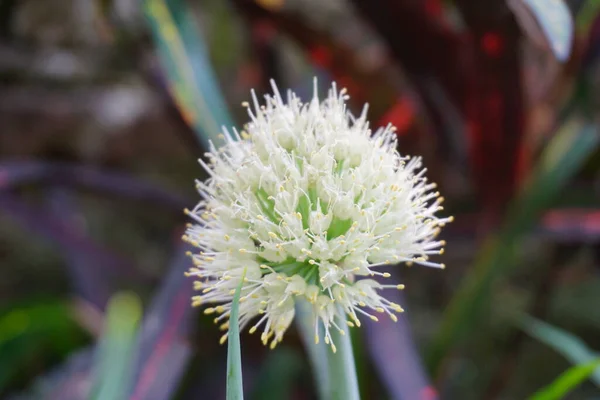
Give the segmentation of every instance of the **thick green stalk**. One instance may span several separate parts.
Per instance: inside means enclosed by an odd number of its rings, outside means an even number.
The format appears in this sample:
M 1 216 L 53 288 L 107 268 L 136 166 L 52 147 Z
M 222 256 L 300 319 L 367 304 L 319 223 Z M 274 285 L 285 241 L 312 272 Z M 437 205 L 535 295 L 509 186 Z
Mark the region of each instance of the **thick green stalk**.
M 335 328 L 331 330 L 331 335 L 336 347 L 336 353 L 328 348 L 327 354 L 329 375 L 330 379 L 329 392 L 327 399 L 334 400 L 359 400 L 360 398 L 352 345 L 349 331 L 344 321 L 337 322 L 344 331 L 340 332 Z M 346 315 L 340 308 L 337 315 Z
M 312 371 L 320 400 L 329 400 L 328 395 L 330 391 L 329 386 L 329 377 L 327 353 L 331 352 L 321 340 L 319 344 L 315 344 L 314 337 L 315 330 L 313 325 L 315 320 L 313 316 L 312 306 L 306 300 L 298 300 L 296 303 L 296 321 L 300 335 L 306 350 L 311 366 Z M 323 332 L 322 326 L 320 331 Z

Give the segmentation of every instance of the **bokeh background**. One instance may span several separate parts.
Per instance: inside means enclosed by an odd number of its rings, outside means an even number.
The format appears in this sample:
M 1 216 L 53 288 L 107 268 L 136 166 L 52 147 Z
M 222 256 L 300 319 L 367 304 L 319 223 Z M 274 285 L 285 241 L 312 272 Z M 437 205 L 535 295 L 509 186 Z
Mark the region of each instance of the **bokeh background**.
M 217 142 L 221 124 L 241 126 L 248 120 L 240 103 L 248 99 L 252 87 L 260 94 L 269 91 L 269 78 L 307 98 L 315 75 L 323 92 L 333 81 L 348 89 L 355 112 L 367 101 L 373 128 L 391 122 L 398 127 L 400 153 L 424 156 L 430 178 L 439 184 L 447 212 L 456 219 L 442 234 L 448 242 L 443 271 L 399 265 L 393 272 L 408 286 L 398 299 L 407 310 L 398 323 L 370 323 L 352 332 L 360 388 L 363 399 L 524 399 L 547 387 L 545 398 L 600 399 L 600 369 L 596 369 L 600 342 L 600 165 L 598 122 L 600 74 L 600 2 L 596 0 L 203 0 L 0 0 L 0 357 L 0 397 L 10 399 L 224 399 L 226 348 L 217 343 L 221 334 L 209 318 L 190 306 L 191 284 L 182 274 L 190 265 L 180 238 L 186 222 L 182 208 L 195 205 L 194 178 L 205 178 L 196 160 L 206 152 L 208 140 Z M 242 356 L 247 399 L 314 399 L 317 393 L 300 335 L 291 328 L 283 344 L 273 351 L 263 348 L 257 337 L 242 334 Z

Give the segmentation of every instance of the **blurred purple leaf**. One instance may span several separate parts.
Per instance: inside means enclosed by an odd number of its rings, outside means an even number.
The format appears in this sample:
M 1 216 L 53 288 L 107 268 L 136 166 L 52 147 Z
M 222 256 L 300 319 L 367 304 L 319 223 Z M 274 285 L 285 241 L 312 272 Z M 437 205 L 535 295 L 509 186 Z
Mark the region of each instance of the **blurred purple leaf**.
M 559 209 L 557 210 L 552 210 L 544 214 L 538 229 L 545 236 L 553 240 L 561 242 L 594 243 L 600 242 L 600 210 L 596 209 Z
M 427 376 L 411 333 L 409 324 L 406 314 L 399 316 L 398 321 L 394 322 L 388 318 L 380 318 L 378 323 L 365 318 L 365 333 L 366 346 L 381 380 L 386 388 L 391 399 L 398 400 L 438 400 L 437 392 L 430 383 Z M 394 289 L 385 289 L 385 298 L 398 304 L 406 304 L 400 292 Z
M 189 268 L 189 259 L 185 254 L 189 247 L 181 245 L 177 249 L 167 277 L 161 285 L 146 314 L 138 338 L 138 345 L 137 352 L 139 356 L 135 366 L 133 390 L 129 400 L 160 400 L 169 399 L 177 387 L 192 354 L 192 350 L 188 342 L 188 338 L 192 331 L 197 312 L 190 304 L 193 291 L 191 282 L 185 277 L 184 272 Z
M 104 310 L 110 294 L 110 288 L 108 280 L 104 273 L 105 269 L 103 265 L 94 264 L 94 260 L 90 260 L 87 254 L 74 246 L 64 246 L 62 255 L 65 259 L 72 285 L 77 295 L 92 305 L 98 310 Z M 67 229 L 76 231 L 83 235 L 83 228 L 80 223 L 81 217 L 77 205 L 72 196 L 62 189 L 53 189 L 48 192 L 47 201 L 52 216 L 61 221 L 68 227 Z
M 108 273 L 122 277 L 139 278 L 137 274 L 132 267 L 133 262 L 92 241 L 59 218 L 55 217 L 48 213 L 27 204 L 15 195 L 0 191 L 0 212 L 17 222 L 30 231 L 41 236 L 50 241 L 56 243 L 63 252 L 73 254 L 77 253 L 79 257 L 85 257 L 88 263 L 99 265 Z M 87 272 L 92 273 L 93 268 L 89 268 Z
M 57 185 L 74 186 L 118 196 L 135 200 L 167 207 L 181 211 L 189 202 L 185 197 L 132 177 L 119 173 L 103 171 L 99 169 L 83 165 L 25 161 L 0 162 L 0 191 L 11 189 L 18 186 L 35 183 L 48 183 Z

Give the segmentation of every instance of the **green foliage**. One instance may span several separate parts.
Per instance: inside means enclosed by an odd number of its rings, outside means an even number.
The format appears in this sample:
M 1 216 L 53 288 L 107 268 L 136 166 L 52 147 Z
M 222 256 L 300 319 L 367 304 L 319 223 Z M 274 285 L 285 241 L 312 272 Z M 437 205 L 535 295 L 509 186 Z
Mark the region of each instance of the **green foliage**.
M 142 314 L 141 302 L 136 295 L 128 293 L 122 293 L 112 296 L 108 306 L 104 333 L 96 355 L 96 363 L 94 367 L 94 384 L 89 398 L 95 400 L 114 400 L 125 399 L 130 388 L 131 380 L 132 363 L 135 357 L 133 352 L 138 325 Z
M 528 316 L 524 316 L 520 324 L 523 330 L 533 337 L 551 347 L 570 361 L 575 364 L 583 364 L 596 361 L 600 355 L 587 347 L 583 341 L 577 337 L 557 327 L 551 325 Z M 590 372 L 592 381 L 598 386 L 600 386 L 600 369 Z
M 197 26 L 192 12 L 183 0 L 145 0 L 144 7 L 169 83 L 169 89 L 187 123 L 195 130 L 198 140 L 204 147 L 208 149 L 208 142 L 219 143 L 218 135 L 223 125 L 232 126 L 233 122 L 212 70 L 202 36 Z
M 327 366 L 327 354 L 330 350 L 322 340 L 317 344 L 313 338 L 314 332 L 314 319 L 312 315 L 312 306 L 306 301 L 298 301 L 296 304 L 296 323 L 302 340 L 308 356 L 318 395 L 321 400 L 326 400 L 329 392 L 330 378 Z M 319 327 L 322 332 L 323 327 L 322 325 Z M 319 320 L 317 323 L 322 324 Z
M 241 362 L 241 353 L 239 331 L 239 324 L 238 320 L 239 304 L 242 285 L 245 278 L 245 270 L 241 280 L 237 287 L 232 301 L 231 312 L 229 321 L 228 342 L 227 365 L 227 400 L 240 400 L 244 399 L 243 392 L 242 367 Z
M 83 333 L 71 316 L 72 312 L 67 304 L 61 301 L 53 300 L 44 302 L 38 302 L 26 305 L 16 305 L 0 312 L 0 394 L 4 391 L 20 373 L 25 372 L 32 362 L 52 356 L 63 357 L 83 343 Z
M 359 400 L 360 398 L 352 345 L 349 330 L 343 321 L 337 321 L 343 331 L 339 331 L 336 329 L 330 329 L 332 340 L 336 347 L 332 349 L 327 348 L 326 352 L 328 364 L 330 381 L 329 388 L 329 395 L 325 398 L 333 400 Z
M 477 259 L 473 271 L 467 275 L 450 304 L 440 328 L 430 347 L 427 360 L 428 366 L 434 374 L 439 370 L 442 359 L 459 340 L 466 340 L 478 322 L 491 291 L 490 287 L 493 281 L 509 271 L 517 263 L 516 250 L 519 240 L 527 234 L 537 219 L 538 215 L 552 203 L 569 180 L 579 169 L 598 146 L 600 139 L 595 125 L 586 122 L 574 116 L 563 124 L 545 150 L 529 181 L 524 185 L 524 189 L 514 201 L 502 230 L 498 236 L 487 241 Z
M 600 359 L 586 364 L 573 366 L 562 374 L 553 382 L 530 397 L 530 400 L 552 400 L 561 399 L 592 375 L 596 369 L 600 366 Z
M 270 352 L 264 360 L 254 389 L 251 398 L 257 400 L 273 400 L 288 399 L 292 398 L 292 391 L 294 382 L 298 377 L 302 370 L 302 359 L 299 353 L 293 349 L 288 347 L 281 347 L 275 352 Z

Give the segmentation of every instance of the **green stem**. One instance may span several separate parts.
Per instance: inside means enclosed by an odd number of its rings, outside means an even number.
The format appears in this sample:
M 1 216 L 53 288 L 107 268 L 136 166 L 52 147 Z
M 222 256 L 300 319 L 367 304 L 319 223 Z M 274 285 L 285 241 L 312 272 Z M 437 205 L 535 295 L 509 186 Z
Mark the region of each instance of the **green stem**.
M 344 331 L 343 334 L 336 329 L 331 329 L 331 334 L 333 342 L 337 348 L 335 353 L 328 349 L 327 354 L 329 375 L 331 383 L 329 389 L 329 395 L 327 398 L 333 400 L 360 400 L 354 357 L 351 340 L 349 331 L 344 321 L 338 323 Z M 338 315 L 343 315 L 345 314 L 338 304 Z
M 296 303 L 296 320 L 299 332 L 307 353 L 311 365 L 315 383 L 317 387 L 317 391 L 321 400 L 329 400 L 329 372 L 327 366 L 327 353 L 331 351 L 321 339 L 320 344 L 315 344 L 314 339 L 314 316 L 312 307 L 306 300 L 298 300 Z M 320 331 L 323 332 L 322 326 Z

